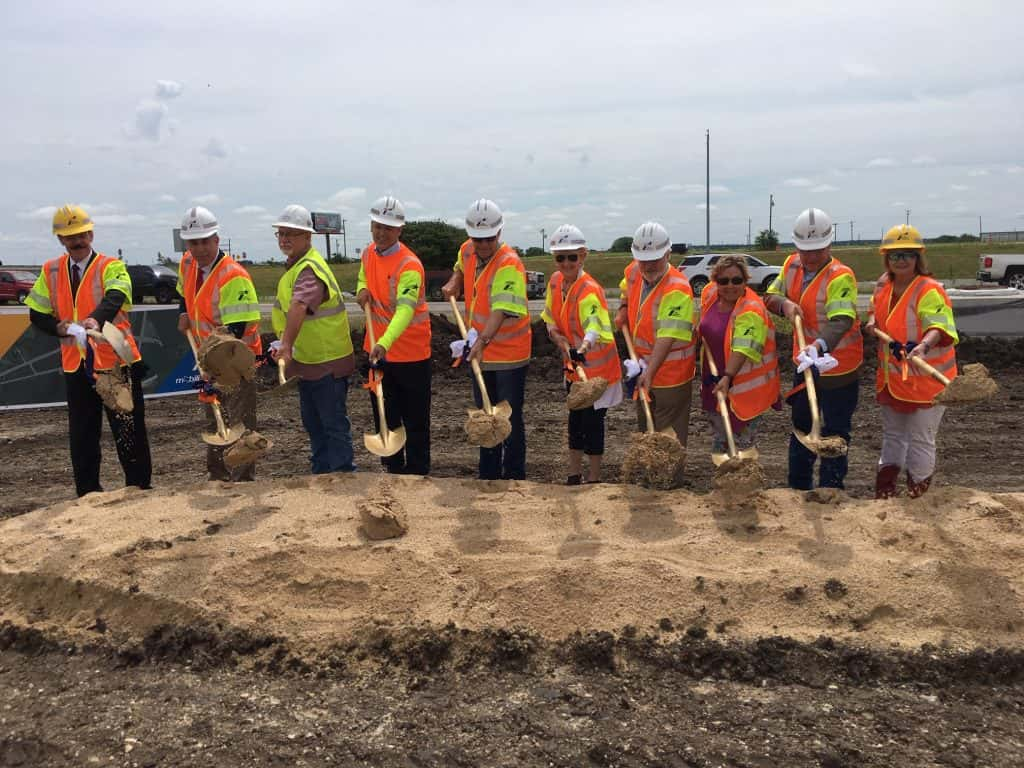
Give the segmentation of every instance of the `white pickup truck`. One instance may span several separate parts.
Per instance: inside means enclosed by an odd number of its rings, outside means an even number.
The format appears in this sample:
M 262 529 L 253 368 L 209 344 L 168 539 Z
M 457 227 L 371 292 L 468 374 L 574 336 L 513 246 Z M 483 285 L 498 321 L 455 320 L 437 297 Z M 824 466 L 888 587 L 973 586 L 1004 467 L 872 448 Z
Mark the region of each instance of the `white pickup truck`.
M 1024 254 L 980 254 L 978 257 L 979 261 L 977 279 L 983 282 L 996 282 L 1002 285 L 1018 289 L 1024 291 Z

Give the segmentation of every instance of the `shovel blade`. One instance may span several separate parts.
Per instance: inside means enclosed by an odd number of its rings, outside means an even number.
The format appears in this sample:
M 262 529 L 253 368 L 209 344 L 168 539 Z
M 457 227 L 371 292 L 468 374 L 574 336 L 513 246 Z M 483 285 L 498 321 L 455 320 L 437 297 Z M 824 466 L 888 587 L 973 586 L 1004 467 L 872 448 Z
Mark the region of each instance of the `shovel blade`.
M 103 335 L 113 348 L 120 359 L 124 362 L 130 364 L 134 363 L 132 350 L 121 330 L 109 321 L 108 321 L 104 323 L 101 331 Z
M 512 408 L 508 401 L 502 401 L 492 406 L 493 410 L 491 414 L 505 420 L 509 420 L 512 413 Z
M 231 445 L 238 441 L 246 431 L 244 425 L 236 425 L 226 429 L 224 434 L 214 433 L 202 433 L 202 440 L 208 444 L 214 446 L 223 447 Z
M 713 463 L 716 467 L 720 466 L 724 464 L 730 460 L 730 456 L 726 453 L 712 453 L 711 458 Z
M 406 440 L 405 427 L 400 427 L 396 430 L 373 434 L 364 434 L 364 445 L 369 452 L 377 456 L 388 457 L 396 454 L 405 446 Z

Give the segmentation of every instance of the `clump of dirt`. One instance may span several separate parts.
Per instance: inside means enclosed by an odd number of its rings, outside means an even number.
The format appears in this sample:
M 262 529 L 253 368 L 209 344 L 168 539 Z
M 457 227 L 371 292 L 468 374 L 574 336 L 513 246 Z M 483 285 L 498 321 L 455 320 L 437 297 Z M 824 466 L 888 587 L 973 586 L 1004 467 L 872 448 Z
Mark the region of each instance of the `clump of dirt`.
M 945 405 L 962 405 L 990 399 L 998 392 L 999 386 L 990 376 L 988 370 L 983 363 L 972 363 L 964 366 L 962 374 L 953 379 L 951 383 L 936 397 L 936 402 Z
M 827 597 L 831 599 L 838 599 L 844 596 L 848 593 L 848 587 L 841 581 L 834 578 L 829 578 L 824 585 L 824 591 Z
M 714 487 L 721 491 L 725 491 L 732 495 L 747 496 L 761 490 L 767 486 L 768 481 L 763 468 L 757 460 L 733 457 L 717 467 L 714 480 Z
M 676 486 L 685 461 L 685 450 L 675 437 L 661 432 L 632 434 L 622 462 L 622 478 L 624 482 L 634 483 L 657 489 L 670 489 Z
M 358 504 L 361 523 L 360 532 L 369 540 L 380 540 L 398 538 L 406 534 L 408 530 L 408 517 L 402 504 L 395 496 L 389 484 L 382 480 L 373 495 Z
M 591 406 L 607 391 L 608 381 L 602 377 L 595 377 L 582 381 L 574 381 L 571 385 L 567 400 L 567 405 L 570 410 L 581 410 Z
M 823 458 L 835 458 L 846 455 L 848 451 L 848 445 L 845 440 L 838 436 L 828 436 L 826 437 L 819 437 L 815 444 L 814 452 Z
M 465 426 L 467 437 L 470 444 L 486 448 L 490 448 L 499 444 L 511 434 L 511 425 L 509 420 L 496 415 L 491 415 L 479 410 L 469 412 Z
M 842 500 L 842 494 L 839 489 L 830 487 L 818 487 L 808 492 L 806 496 L 806 500 L 815 503 L 831 505 L 839 504 Z
M 95 390 L 106 406 L 120 413 L 129 413 L 133 411 L 133 402 L 131 388 L 123 368 L 116 368 L 109 371 L 96 371 L 95 376 Z
M 272 441 L 256 431 L 246 430 L 240 439 L 232 445 L 224 454 L 224 461 L 226 466 L 231 469 L 251 464 L 263 457 L 273 446 Z
M 244 380 L 252 380 L 255 376 L 255 355 L 246 344 L 229 333 L 217 331 L 203 339 L 198 351 L 199 365 L 222 389 L 233 390 Z

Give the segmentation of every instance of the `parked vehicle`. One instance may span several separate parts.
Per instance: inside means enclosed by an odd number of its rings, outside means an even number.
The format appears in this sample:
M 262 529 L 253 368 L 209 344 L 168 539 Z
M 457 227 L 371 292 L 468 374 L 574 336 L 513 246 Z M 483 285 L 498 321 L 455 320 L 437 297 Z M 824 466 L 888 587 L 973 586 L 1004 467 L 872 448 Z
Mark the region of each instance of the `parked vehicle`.
M 543 272 L 526 270 L 526 290 L 528 299 L 532 299 L 545 298 L 547 280 Z
M 977 279 L 983 282 L 996 282 L 1001 285 L 1024 290 L 1024 254 L 980 254 Z
M 712 267 L 721 257 L 728 254 L 703 254 L 687 256 L 679 263 L 678 267 L 685 275 L 689 281 L 695 296 L 699 295 L 709 282 Z M 748 254 L 730 254 L 744 256 L 747 261 L 750 274 L 749 286 L 756 290 L 764 292 L 781 272 L 781 267 L 768 264 L 759 259 Z
M 20 304 L 24 304 L 37 278 L 35 274 L 26 270 L 0 270 L 0 302 L 4 303 L 15 301 Z
M 165 304 L 176 303 L 181 299 L 176 289 L 177 273 L 168 267 L 157 265 L 126 265 L 132 282 L 133 304 L 141 304 L 147 296 L 153 296 L 158 304 Z

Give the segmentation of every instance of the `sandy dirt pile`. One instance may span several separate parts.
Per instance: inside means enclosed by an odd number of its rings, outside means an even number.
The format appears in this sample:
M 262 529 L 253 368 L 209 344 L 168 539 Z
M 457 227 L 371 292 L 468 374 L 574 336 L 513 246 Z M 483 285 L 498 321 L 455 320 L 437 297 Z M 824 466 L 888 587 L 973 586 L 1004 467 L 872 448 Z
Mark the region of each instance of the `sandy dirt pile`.
M 571 384 L 567 399 L 567 405 L 570 410 L 577 410 L 590 407 L 604 394 L 608 387 L 608 381 L 602 377 L 597 377 L 582 381 L 575 381 Z
M 685 451 L 675 437 L 660 432 L 650 433 L 632 433 L 622 461 L 622 478 L 624 482 L 635 483 L 652 489 L 669 489 L 677 486 L 685 459 Z
M 488 448 L 496 446 L 511 434 L 511 425 L 509 419 L 485 413 L 481 410 L 474 410 L 469 412 L 465 425 L 465 430 L 468 442 L 472 445 Z
M 958 376 L 936 397 L 936 401 L 944 405 L 962 405 L 990 399 L 998 392 L 999 387 L 996 381 L 992 379 L 986 366 L 980 362 L 964 365 L 962 374 Z
M 134 407 L 131 389 L 123 369 L 116 369 L 109 371 L 99 371 L 95 373 L 95 383 L 94 388 L 106 406 L 120 413 L 131 413 Z
M 219 387 L 229 390 L 236 389 L 242 380 L 252 380 L 255 375 L 255 357 L 251 349 L 243 342 L 230 334 L 215 332 L 203 339 L 198 351 L 200 367 L 213 377 Z
M 964 488 L 940 488 L 919 500 L 839 501 L 832 505 L 808 504 L 797 491 L 773 490 L 756 494 L 744 505 L 726 505 L 719 495 L 647 491 L 631 486 L 599 485 L 569 488 L 522 482 L 489 482 L 393 477 L 382 487 L 379 475 L 360 474 L 233 485 L 209 483 L 178 491 L 119 490 L 55 505 L 0 522 L 0 602 L 5 620 L 86 642 L 135 643 L 159 626 L 217 625 L 286 637 L 293 648 L 314 654 L 376 627 L 411 628 L 455 626 L 472 630 L 522 628 L 555 640 L 581 629 L 617 631 L 628 625 L 644 629 L 666 623 L 714 637 L 755 638 L 782 634 L 807 642 L 822 635 L 866 645 L 916 647 L 925 642 L 957 648 L 1024 645 L 1024 494 L 991 494 Z M 376 543 L 366 534 L 369 525 L 402 523 L 408 533 Z
M 233 469 L 260 460 L 273 447 L 273 443 L 267 438 L 254 430 L 246 430 L 238 441 L 232 444 L 224 453 L 224 462 L 227 467 Z

